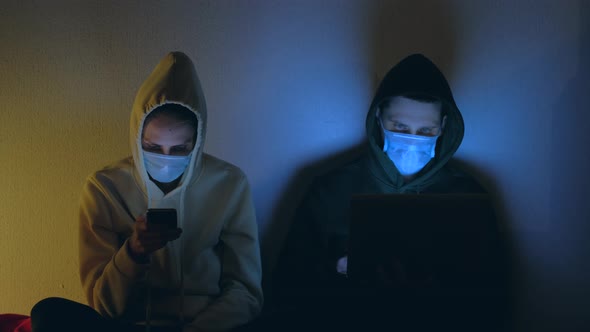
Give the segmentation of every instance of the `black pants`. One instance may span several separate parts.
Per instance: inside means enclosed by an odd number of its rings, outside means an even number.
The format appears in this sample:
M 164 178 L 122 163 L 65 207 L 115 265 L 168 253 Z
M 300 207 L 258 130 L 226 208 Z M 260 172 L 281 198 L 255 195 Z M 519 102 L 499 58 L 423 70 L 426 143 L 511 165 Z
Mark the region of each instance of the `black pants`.
M 135 325 L 121 321 L 104 317 L 89 306 L 76 302 L 62 298 L 53 297 L 47 298 L 37 303 L 31 310 L 32 332 L 74 331 L 103 332 L 103 331 L 124 332 L 144 332 L 146 328 L 140 325 Z M 151 332 L 169 332 L 176 331 L 170 328 L 166 328 L 151 326 Z
M 464 332 L 472 331 L 485 332 L 507 331 L 505 319 L 495 308 L 494 297 L 461 296 L 457 294 L 445 296 L 426 293 L 421 295 L 411 292 L 400 291 L 395 293 L 350 292 L 345 294 L 326 297 L 289 298 L 287 302 L 292 305 L 280 305 L 280 309 L 270 315 L 267 325 L 274 327 L 267 331 L 310 332 L 320 331 L 357 332 L 405 331 L 420 332 L 445 331 Z

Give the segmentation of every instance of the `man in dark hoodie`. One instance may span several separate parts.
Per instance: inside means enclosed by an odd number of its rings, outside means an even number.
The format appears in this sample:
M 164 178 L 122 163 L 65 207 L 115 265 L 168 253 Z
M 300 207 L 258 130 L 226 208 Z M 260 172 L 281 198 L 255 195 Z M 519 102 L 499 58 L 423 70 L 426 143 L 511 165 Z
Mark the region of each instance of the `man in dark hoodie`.
M 317 328 L 332 328 L 345 329 L 352 328 L 351 320 L 355 315 L 364 327 L 366 322 L 376 319 L 375 315 L 357 317 L 362 307 L 375 314 L 377 306 L 367 306 L 371 303 L 382 305 L 383 301 L 361 301 L 350 294 L 350 289 L 346 276 L 349 223 L 348 212 L 351 196 L 359 194 L 433 193 L 485 193 L 484 189 L 469 175 L 451 166 L 449 162 L 461 143 L 464 133 L 464 122 L 445 78 L 439 69 L 423 55 L 416 54 L 407 57 L 391 69 L 380 84 L 366 117 L 367 147 L 360 157 L 349 163 L 315 178 L 296 215 L 290 229 L 274 275 L 274 297 L 280 310 L 294 313 L 302 317 L 313 317 Z M 400 321 L 401 311 L 391 311 L 392 316 L 387 318 L 394 326 Z M 391 299 L 391 307 L 404 308 L 403 299 Z

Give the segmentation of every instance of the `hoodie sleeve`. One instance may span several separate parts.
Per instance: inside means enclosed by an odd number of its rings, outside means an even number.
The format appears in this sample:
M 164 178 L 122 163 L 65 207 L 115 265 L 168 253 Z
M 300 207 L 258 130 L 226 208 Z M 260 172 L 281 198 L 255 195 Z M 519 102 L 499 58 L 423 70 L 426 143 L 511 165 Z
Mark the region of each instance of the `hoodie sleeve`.
M 84 292 L 89 305 L 104 316 L 117 317 L 123 314 L 132 291 L 140 279 L 144 277 L 148 267 L 147 264 L 138 264 L 131 258 L 127 249 L 127 240 L 121 238 L 121 231 L 114 228 L 113 209 L 117 209 L 118 203 L 109 198 L 103 186 L 94 177 L 90 177 L 87 181 L 83 189 L 80 206 L 79 217 L 79 248 L 80 276 Z
M 249 186 L 246 178 L 243 174 L 240 182 L 236 188 L 234 193 L 227 205 L 228 218 L 225 222 L 220 238 L 223 247 L 222 262 L 222 271 L 220 281 L 221 295 L 202 312 L 186 327 L 184 331 L 226 331 L 249 322 L 260 313 L 263 303 L 263 296 L 261 283 L 262 273 L 257 223 Z

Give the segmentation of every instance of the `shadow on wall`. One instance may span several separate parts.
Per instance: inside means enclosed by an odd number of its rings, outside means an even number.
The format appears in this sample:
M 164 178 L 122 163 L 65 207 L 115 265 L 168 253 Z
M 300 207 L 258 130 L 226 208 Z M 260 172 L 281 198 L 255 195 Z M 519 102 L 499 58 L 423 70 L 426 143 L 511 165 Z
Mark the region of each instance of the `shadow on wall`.
M 372 17 L 367 21 L 371 26 L 364 30 L 371 35 L 366 37 L 371 41 L 369 71 L 374 77 L 374 84 L 371 90 L 376 91 L 378 85 L 388 70 L 406 56 L 412 53 L 422 53 L 432 60 L 445 74 L 448 80 L 452 81 L 455 53 L 455 28 L 452 8 L 442 1 L 404 1 L 394 2 L 386 0 L 372 3 Z M 266 297 L 272 299 L 271 289 L 272 273 L 297 208 L 313 178 L 358 157 L 365 147 L 365 141 L 357 145 L 331 155 L 299 169 L 289 182 L 285 190 L 279 198 L 270 217 L 267 229 L 261 240 L 264 275 L 264 285 Z M 491 179 L 472 167 L 462 165 L 492 192 L 496 192 Z M 372 100 L 366 100 L 367 111 Z

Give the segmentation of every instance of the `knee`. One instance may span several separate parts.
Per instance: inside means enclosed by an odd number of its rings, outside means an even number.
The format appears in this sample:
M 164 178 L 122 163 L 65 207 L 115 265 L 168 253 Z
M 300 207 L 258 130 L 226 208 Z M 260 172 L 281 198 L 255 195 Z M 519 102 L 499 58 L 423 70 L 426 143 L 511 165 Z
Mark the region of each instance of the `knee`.
M 62 298 L 54 297 L 50 297 L 42 300 L 36 303 L 31 310 L 31 317 L 37 317 L 41 316 L 55 308 L 62 307 L 62 303 L 69 301 Z

